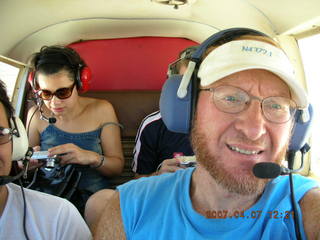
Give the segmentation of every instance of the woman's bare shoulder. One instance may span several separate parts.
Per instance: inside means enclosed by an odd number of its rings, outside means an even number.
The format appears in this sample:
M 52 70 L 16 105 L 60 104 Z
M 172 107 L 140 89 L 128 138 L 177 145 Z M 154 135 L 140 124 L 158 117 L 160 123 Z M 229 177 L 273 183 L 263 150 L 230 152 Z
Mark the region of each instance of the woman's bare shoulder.
M 85 101 L 85 108 L 86 112 L 92 114 L 96 114 L 97 116 L 101 116 L 104 120 L 105 121 L 112 121 L 116 120 L 116 117 L 114 109 L 111 103 L 108 101 L 104 99 L 90 98 L 86 98 L 82 99 Z
M 94 109 L 103 110 L 112 110 L 113 108 L 112 104 L 108 101 L 106 99 L 90 98 L 87 97 L 82 99 L 86 102 L 86 107 Z

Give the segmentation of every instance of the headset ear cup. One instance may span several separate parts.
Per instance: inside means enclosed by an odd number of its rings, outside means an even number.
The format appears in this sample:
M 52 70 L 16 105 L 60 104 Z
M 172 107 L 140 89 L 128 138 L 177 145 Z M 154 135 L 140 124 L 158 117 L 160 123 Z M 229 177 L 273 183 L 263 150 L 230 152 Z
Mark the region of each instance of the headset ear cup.
M 304 111 L 308 111 L 309 119 L 309 121 L 305 122 L 304 123 L 301 119 L 301 114 L 302 116 L 304 110 L 299 110 L 296 112 L 295 119 L 295 125 L 293 129 L 292 135 L 290 140 L 290 144 L 288 150 L 291 151 L 299 151 L 307 142 L 310 135 L 313 123 L 314 117 L 313 107 L 310 103 L 307 110 Z
M 199 82 L 197 77 L 197 73 L 203 56 L 205 52 L 210 46 L 223 41 L 231 41 L 231 40 L 244 35 L 251 34 L 262 36 L 268 36 L 263 33 L 252 29 L 244 28 L 233 28 L 231 29 L 227 29 L 214 34 L 199 45 L 191 57 L 192 62 L 196 63 L 193 70 L 190 81 L 188 84 L 187 95 L 183 99 L 177 98 L 177 91 L 181 82 L 182 76 L 178 75 L 173 75 L 168 78 L 162 89 L 160 100 L 160 110 L 163 121 L 169 130 L 182 133 L 188 134 L 190 131 L 192 123 L 193 114 L 195 110 L 196 106 L 192 106 L 197 103 L 198 91 L 198 86 Z M 186 74 L 192 66 L 189 61 L 188 68 Z
M 17 117 L 13 117 L 14 119 L 10 119 L 10 124 L 11 128 L 15 128 L 13 127 L 16 126 L 20 136 L 18 137 L 14 135 L 12 137 L 12 161 L 16 161 L 21 159 L 24 158 L 28 150 L 28 139 L 26 131 L 24 126 L 21 120 Z M 14 122 L 15 119 L 15 123 Z
M 183 75 L 173 75 L 168 78 L 162 88 L 160 99 L 160 110 L 162 119 L 166 126 L 170 131 L 188 134 L 190 131 L 191 125 L 192 103 L 191 92 L 192 94 L 192 84 L 189 84 L 186 96 L 182 99 L 177 96 L 177 91 L 181 82 Z
M 36 87 L 34 85 L 35 83 L 34 82 L 35 72 L 34 71 L 30 71 L 28 75 L 28 81 L 32 88 Z
M 80 90 L 82 93 L 88 91 L 90 87 L 90 83 L 91 81 L 92 75 L 91 71 L 89 67 L 83 67 L 80 74 L 81 87 Z

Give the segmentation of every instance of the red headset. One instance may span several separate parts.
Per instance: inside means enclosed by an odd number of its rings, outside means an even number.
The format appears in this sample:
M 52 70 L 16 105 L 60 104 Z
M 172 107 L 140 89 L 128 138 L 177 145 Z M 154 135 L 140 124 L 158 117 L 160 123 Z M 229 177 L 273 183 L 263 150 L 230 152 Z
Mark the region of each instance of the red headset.
M 76 76 L 78 87 L 78 92 L 79 90 L 82 94 L 90 89 L 90 84 L 92 77 L 92 73 L 89 67 L 85 66 L 86 67 L 79 67 Z
M 90 84 L 92 77 L 92 73 L 89 67 L 88 66 L 84 66 L 84 67 L 80 64 L 79 64 L 76 71 L 75 72 L 75 79 L 77 88 L 79 92 L 83 93 L 89 90 L 90 88 Z M 35 92 L 37 91 L 36 86 L 36 79 L 35 77 L 36 71 L 31 71 L 30 73 L 29 71 L 28 80 L 29 84 L 30 84 Z M 66 54 L 67 59 L 69 59 L 69 58 Z

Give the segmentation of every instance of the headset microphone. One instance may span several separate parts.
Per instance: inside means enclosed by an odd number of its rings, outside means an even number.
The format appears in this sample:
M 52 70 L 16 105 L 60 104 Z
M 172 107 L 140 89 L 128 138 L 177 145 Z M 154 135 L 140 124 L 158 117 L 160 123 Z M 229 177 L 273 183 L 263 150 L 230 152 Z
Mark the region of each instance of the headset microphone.
M 288 168 L 282 167 L 279 165 L 275 163 L 271 162 L 262 162 L 254 165 L 253 170 L 253 172 L 256 177 L 265 179 L 268 178 L 275 178 L 279 176 L 280 175 L 288 175 L 288 174 L 297 172 L 301 169 L 300 168 L 296 170 L 292 170 Z
M 43 104 L 43 100 L 42 99 L 38 97 L 37 100 L 37 104 L 39 109 L 40 115 L 40 119 L 46 121 L 50 124 L 54 124 L 56 123 L 56 119 L 55 117 L 51 117 L 47 118 L 48 117 L 44 116 L 42 108 Z
M 24 166 L 22 171 L 16 175 L 14 176 L 0 176 L 0 186 L 4 185 L 19 179 L 20 178 L 27 172 L 28 168 L 28 164 L 31 157 L 33 153 L 33 150 L 30 146 L 25 154 L 25 156 L 23 162 Z
M 40 111 L 40 119 L 46 121 L 50 124 L 52 124 L 56 123 L 56 118 L 52 117 L 50 117 L 48 118 L 43 115 L 42 111 Z
M 306 111 L 302 112 L 299 110 L 296 116 L 294 129 L 287 154 L 288 168 L 282 167 L 275 163 L 269 162 L 264 162 L 256 164 L 253 168 L 253 172 L 256 177 L 261 178 L 275 178 L 281 175 L 287 175 L 291 173 L 295 173 L 299 171 L 303 168 L 303 160 L 304 154 L 308 152 L 311 147 L 306 143 L 308 138 L 311 131 L 311 127 L 313 122 L 313 108 L 310 103 Z M 297 150 L 301 152 L 301 165 L 299 169 L 293 170 L 294 161 Z M 308 115 L 308 122 L 301 121 L 303 115 Z
M 287 154 L 288 162 L 289 162 L 288 166 L 289 168 L 282 167 L 279 165 L 275 163 L 271 162 L 263 162 L 255 164 L 252 170 L 253 170 L 254 175 L 258 178 L 264 178 L 262 179 L 269 178 L 275 178 L 279 176 L 280 175 L 288 175 L 292 173 L 296 173 L 303 169 L 304 161 L 304 154 L 308 152 L 310 150 L 310 146 L 306 143 L 300 150 L 301 154 L 301 164 L 299 168 L 293 170 L 293 163 L 292 165 L 293 159 L 290 158 L 294 158 L 296 152 L 291 150 Z

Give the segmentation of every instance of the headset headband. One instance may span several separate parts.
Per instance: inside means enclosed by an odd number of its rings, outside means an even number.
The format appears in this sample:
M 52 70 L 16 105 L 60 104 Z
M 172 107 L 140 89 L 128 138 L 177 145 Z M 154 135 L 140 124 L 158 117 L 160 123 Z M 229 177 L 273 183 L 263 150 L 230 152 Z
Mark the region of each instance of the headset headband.
M 30 72 L 28 79 L 29 83 L 36 89 L 36 83 L 35 74 L 39 69 L 40 65 L 50 64 L 65 65 L 69 67 L 73 71 L 77 88 L 79 91 L 84 92 L 89 90 L 90 83 L 92 75 L 90 68 L 84 65 L 79 61 L 75 61 L 77 57 L 73 57 L 72 54 L 77 54 L 74 50 L 70 48 L 70 52 L 68 52 L 62 48 L 57 47 L 50 50 L 52 52 L 47 52 L 44 56 L 42 51 L 46 51 L 46 49 L 40 51 L 38 59 L 35 63 L 35 72 Z M 78 63 L 72 63 L 76 62 Z
M 191 59 L 189 62 L 187 70 L 182 77 L 179 75 L 174 75 L 168 78 L 163 86 L 160 99 L 160 110 L 163 121 L 169 130 L 175 132 L 188 133 L 190 132 L 197 103 L 199 82 L 198 72 L 203 56 L 208 48 L 214 45 L 222 45 L 244 35 L 248 35 L 268 37 L 267 35 L 256 30 L 245 28 L 233 28 L 224 30 L 213 35 L 203 42 L 192 55 Z M 300 115 L 300 111 L 298 111 Z

